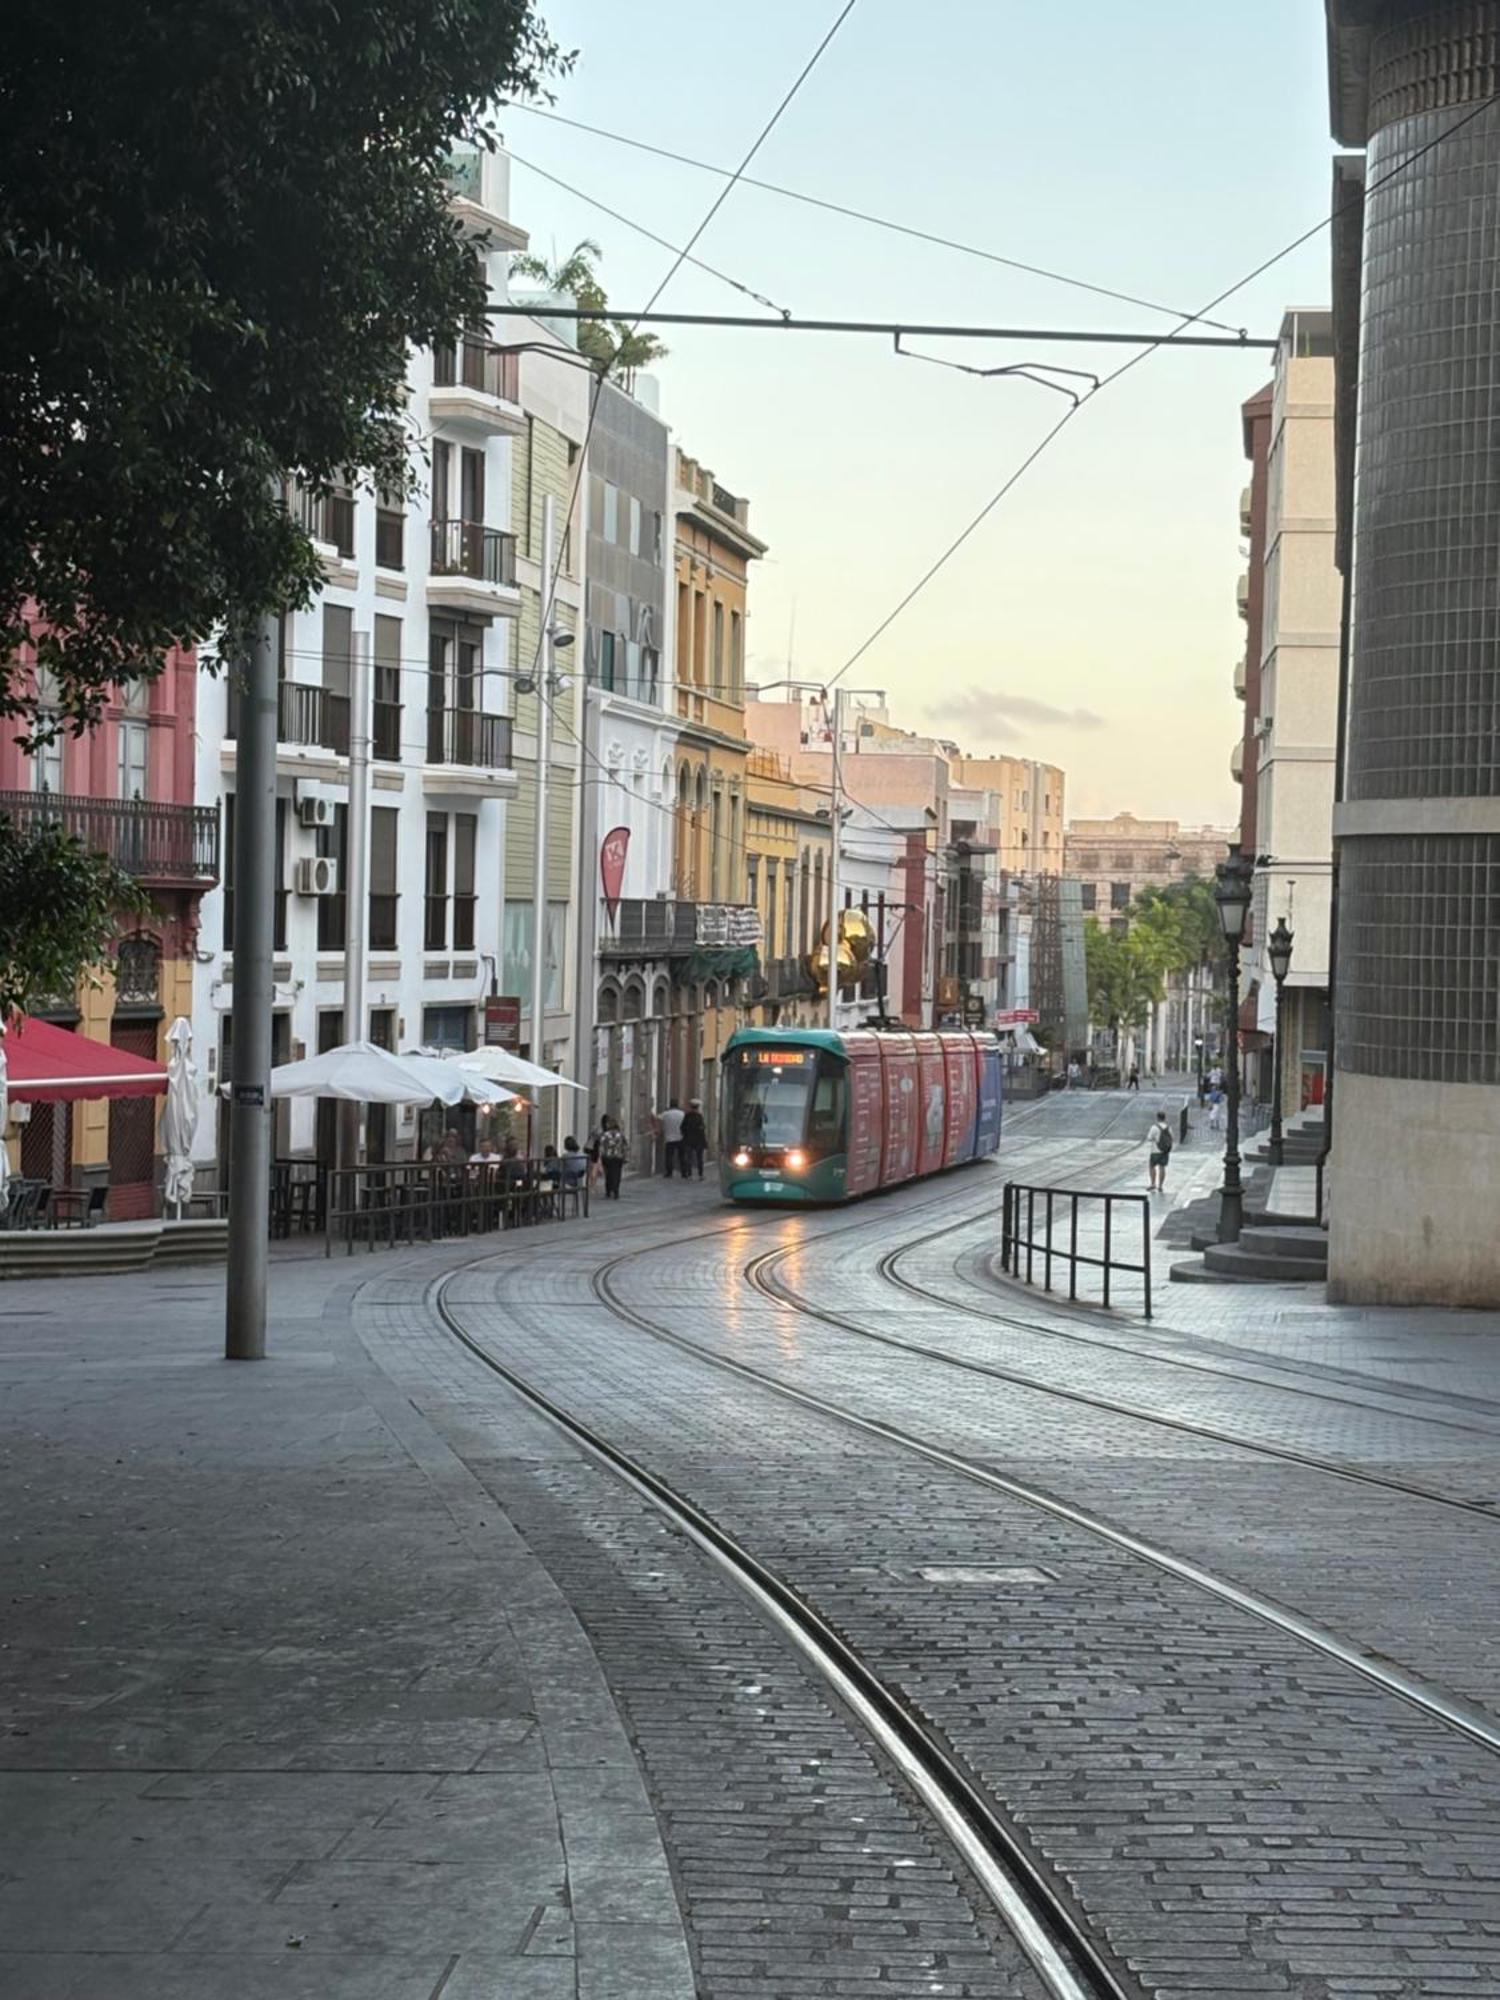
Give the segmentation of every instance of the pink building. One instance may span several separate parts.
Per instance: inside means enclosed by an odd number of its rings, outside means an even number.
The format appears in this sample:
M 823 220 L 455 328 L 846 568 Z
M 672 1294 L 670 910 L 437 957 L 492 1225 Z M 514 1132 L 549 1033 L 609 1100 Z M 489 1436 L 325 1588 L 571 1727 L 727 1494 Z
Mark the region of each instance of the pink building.
M 149 893 L 151 911 L 119 938 L 98 982 L 36 1006 L 35 1014 L 99 1043 L 156 1061 L 167 1060 L 166 1031 L 176 1014 L 192 1015 L 192 956 L 197 940 L 199 899 L 219 874 L 219 802 L 193 803 L 197 664 L 193 652 L 173 649 L 156 679 L 136 684 L 122 699 L 107 704 L 100 722 L 81 736 L 64 734 L 32 753 L 22 748 L 14 728 L 0 737 L 0 810 L 23 829 L 58 821 L 93 850 L 109 855 Z M 116 1220 L 153 1213 L 159 1179 L 156 1134 L 159 1099 L 139 1098 L 18 1106 L 5 1135 L 13 1170 L 58 1185 L 109 1186 L 109 1215 Z M 39 713 L 48 713 L 49 686 L 44 672 L 37 687 Z

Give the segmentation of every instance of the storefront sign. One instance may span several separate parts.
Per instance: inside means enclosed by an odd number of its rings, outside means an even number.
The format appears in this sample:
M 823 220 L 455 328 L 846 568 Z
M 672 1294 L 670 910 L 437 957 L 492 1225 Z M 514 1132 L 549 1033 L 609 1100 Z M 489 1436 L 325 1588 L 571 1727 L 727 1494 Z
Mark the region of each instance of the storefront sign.
M 1039 1019 L 1037 1010 L 1026 1008 L 1005 1010 L 997 1010 L 992 1019 L 992 1025 L 997 1028 L 1010 1026 L 1035 1024 Z
M 600 851 L 601 880 L 608 922 L 614 924 L 624 878 L 630 838 L 630 828 L 621 826 L 612 830 L 604 836 Z
M 986 1015 L 985 1003 L 982 996 L 972 994 L 965 997 L 964 1006 L 964 1016 L 965 1024 L 972 1027 L 983 1026 Z
M 499 996 L 488 998 L 484 1003 L 484 1040 L 486 1045 L 497 1045 L 512 1049 L 519 1047 L 522 1003 L 519 996 Z

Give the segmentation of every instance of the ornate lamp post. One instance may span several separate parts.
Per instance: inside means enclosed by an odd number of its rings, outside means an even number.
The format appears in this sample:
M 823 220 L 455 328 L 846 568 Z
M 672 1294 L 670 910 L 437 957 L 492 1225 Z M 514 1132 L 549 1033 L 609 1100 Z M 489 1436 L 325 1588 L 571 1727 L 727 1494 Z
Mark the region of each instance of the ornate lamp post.
M 1226 1059 L 1227 1120 L 1224 1172 L 1217 1239 L 1222 1242 L 1236 1242 L 1243 1224 L 1243 1194 L 1239 1148 L 1240 1063 L 1239 1054 L 1239 956 L 1252 899 L 1253 862 L 1235 846 L 1216 870 L 1215 905 L 1227 948 Z
M 1272 1117 L 1268 1156 L 1272 1164 L 1280 1166 L 1283 1162 L 1282 1096 L 1283 1044 L 1283 988 L 1291 963 L 1294 935 L 1283 916 L 1279 918 L 1267 941 L 1267 954 L 1275 983 L 1276 997 L 1273 1073 Z

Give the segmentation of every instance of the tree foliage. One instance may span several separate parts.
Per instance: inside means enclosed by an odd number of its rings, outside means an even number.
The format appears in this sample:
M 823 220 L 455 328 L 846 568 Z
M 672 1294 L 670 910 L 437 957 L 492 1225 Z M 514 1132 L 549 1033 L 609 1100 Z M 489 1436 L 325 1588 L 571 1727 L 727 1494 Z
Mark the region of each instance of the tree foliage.
M 33 832 L 19 830 L 8 817 L 0 814 L 0 1021 L 42 997 L 72 993 L 90 968 L 103 960 L 124 919 L 144 914 L 149 903 L 134 881 L 106 858 L 91 852 L 55 822 Z
M 1222 949 L 1222 936 L 1215 907 L 1212 883 L 1194 876 L 1180 882 L 1146 888 L 1132 903 L 1125 930 L 1105 929 L 1091 917 L 1084 926 L 1090 1017 L 1094 1024 L 1115 1031 L 1144 1024 L 1151 1007 L 1163 999 L 1168 976 L 1216 959 Z
M 134 679 L 173 643 L 194 644 L 223 621 L 232 643 L 258 615 L 307 600 L 318 579 L 313 546 L 276 498 L 275 485 L 293 468 L 315 488 L 353 471 L 398 489 L 408 482 L 405 378 L 409 345 L 448 341 L 485 311 L 483 270 L 447 212 L 446 164 L 456 143 L 492 143 L 484 108 L 500 96 L 533 93 L 566 62 L 524 0 L 131 0 L 14 0 L 0 47 L 0 658 L 13 656 L 29 625 L 75 727 L 93 718 L 109 685 Z M 0 681 L 0 715 L 27 715 L 30 678 L 12 665 Z
M 572 297 L 580 310 L 606 312 L 608 299 L 595 267 L 603 254 L 598 242 L 583 238 L 566 257 L 551 265 L 538 255 L 520 254 L 512 259 L 511 274 L 540 283 L 547 291 Z M 652 334 L 634 331 L 626 321 L 602 319 L 578 322 L 578 351 L 608 372 L 627 376 L 667 356 L 669 350 Z

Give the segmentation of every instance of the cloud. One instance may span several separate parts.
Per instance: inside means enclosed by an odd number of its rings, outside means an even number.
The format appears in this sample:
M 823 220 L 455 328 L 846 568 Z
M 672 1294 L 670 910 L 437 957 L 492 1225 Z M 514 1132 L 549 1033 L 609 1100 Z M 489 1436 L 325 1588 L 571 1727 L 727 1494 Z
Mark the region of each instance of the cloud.
M 929 720 L 954 722 L 998 740 L 1026 735 L 1029 725 L 1091 733 L 1106 727 L 1105 718 L 1087 708 L 1066 709 L 1025 696 L 1006 694 L 974 686 L 928 706 L 925 712 Z

